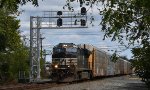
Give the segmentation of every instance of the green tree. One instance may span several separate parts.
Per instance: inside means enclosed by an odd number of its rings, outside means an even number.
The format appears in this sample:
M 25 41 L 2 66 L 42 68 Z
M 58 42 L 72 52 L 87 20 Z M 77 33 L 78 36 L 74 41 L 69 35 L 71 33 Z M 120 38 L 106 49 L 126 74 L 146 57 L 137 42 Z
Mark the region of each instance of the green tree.
M 28 55 L 29 57 L 28 51 L 29 53 L 28 48 L 24 47 L 22 43 L 19 30 L 20 24 L 19 26 L 20 21 L 16 19 L 16 15 L 19 11 L 18 12 L 19 5 L 24 5 L 28 2 L 32 2 L 33 5 L 38 6 L 37 0 L 0 0 L 0 43 L 1 41 L 0 46 L 0 83 L 6 82 L 9 81 L 16 80 L 18 77 L 19 71 L 23 71 L 27 73 L 28 73 L 29 69 L 29 62 Z
M 150 50 L 150 42 L 146 40 L 144 40 L 142 41 L 143 45 L 141 48 L 134 48 L 133 47 L 132 52 L 134 55 L 133 65 L 135 68 L 136 66 L 135 71 L 139 77 L 141 77 L 144 82 L 146 82 L 150 87 L 150 69 L 149 71 L 150 67 L 150 57 L 149 59 L 150 55 L 150 52 L 149 54 Z
M 104 39 L 110 37 L 108 38 L 112 38 L 112 41 L 117 40 L 119 40 L 120 43 L 124 43 L 122 41 L 124 37 L 124 34 L 126 34 L 125 39 L 129 41 L 133 44 L 133 42 L 138 40 L 142 40 L 149 37 L 150 17 L 149 18 L 150 12 L 150 7 L 149 0 L 66 0 L 66 4 L 65 6 L 71 10 L 74 8 L 71 6 L 71 2 L 73 2 L 77 1 L 80 5 L 81 7 L 84 5 L 88 6 L 92 8 L 94 5 L 98 7 L 99 13 L 102 17 L 102 20 L 98 20 L 100 21 L 100 25 L 102 25 L 102 26 L 101 30 L 105 32 Z M 100 7 L 99 9 L 99 5 L 102 5 L 103 7 L 104 8 Z
M 134 55 L 134 64 L 133 64 L 137 70 L 140 70 L 140 72 L 144 72 L 142 76 L 141 77 L 147 80 L 149 80 L 150 79 L 149 75 L 150 69 L 149 65 L 150 61 L 149 49 L 149 45 L 150 23 L 150 0 L 66 0 L 66 5 L 64 6 L 69 8 L 67 9 L 73 10 L 73 8 L 71 5 L 72 2 L 76 2 L 77 1 L 79 3 L 81 7 L 84 5 L 88 6 L 92 8 L 95 4 L 96 7 L 96 4 L 99 11 L 99 13 L 102 17 L 102 20 L 100 20 L 100 24 L 102 27 L 101 29 L 104 33 L 105 31 L 104 39 L 107 38 L 111 38 L 112 42 L 113 41 L 119 40 L 117 41 L 121 44 L 124 44 L 124 40 L 128 41 L 128 45 L 130 46 L 132 44 L 139 43 L 141 47 L 137 48 L 133 48 L 132 51 Z M 99 8 L 100 3 L 103 7 L 104 8 Z
M 14 13 L 18 12 L 19 5 L 24 5 L 28 2 L 31 2 L 34 6 L 38 6 L 38 0 L 0 0 L 0 8 L 3 9 L 1 8 L 5 9 L 4 8 L 8 10 L 9 13 Z
M 25 71 L 26 69 L 27 71 L 27 66 L 29 66 L 27 62 L 28 59 L 27 58 L 28 56 L 27 49 L 23 48 L 22 42 L 20 38 L 20 33 L 18 29 L 19 29 L 19 20 L 16 20 L 16 17 L 11 15 L 9 15 L 9 13 L 2 9 L 0 11 L 1 15 L 0 13 L 0 38 L 1 36 L 0 42 L 1 40 L 0 47 L 0 80 L 1 82 L 6 81 L 13 80 L 17 78 L 18 76 L 19 69 L 21 69 Z

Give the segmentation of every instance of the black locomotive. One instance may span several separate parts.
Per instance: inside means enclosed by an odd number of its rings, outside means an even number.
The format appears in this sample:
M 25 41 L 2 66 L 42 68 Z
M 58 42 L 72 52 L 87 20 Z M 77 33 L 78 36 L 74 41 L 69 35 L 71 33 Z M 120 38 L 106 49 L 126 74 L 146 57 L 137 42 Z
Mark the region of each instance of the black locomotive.
M 88 59 L 87 61 L 89 54 L 90 56 L 90 51 L 88 51 L 88 50 L 84 48 L 80 48 L 76 45 L 72 43 L 59 43 L 58 45 L 53 48 L 52 61 L 52 69 L 51 78 L 54 80 L 59 81 L 63 81 L 64 79 L 68 79 L 69 77 L 69 80 L 75 79 L 79 79 L 81 77 L 80 72 L 83 71 L 88 71 L 89 73 L 90 69 L 89 71 L 87 64 L 88 66 Z

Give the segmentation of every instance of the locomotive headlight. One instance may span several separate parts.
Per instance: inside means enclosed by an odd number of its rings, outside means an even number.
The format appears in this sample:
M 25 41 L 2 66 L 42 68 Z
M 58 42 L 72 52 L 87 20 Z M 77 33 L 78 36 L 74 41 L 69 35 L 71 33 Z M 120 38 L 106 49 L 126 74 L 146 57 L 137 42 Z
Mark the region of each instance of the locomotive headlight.
M 58 68 L 58 65 L 53 66 L 56 68 Z

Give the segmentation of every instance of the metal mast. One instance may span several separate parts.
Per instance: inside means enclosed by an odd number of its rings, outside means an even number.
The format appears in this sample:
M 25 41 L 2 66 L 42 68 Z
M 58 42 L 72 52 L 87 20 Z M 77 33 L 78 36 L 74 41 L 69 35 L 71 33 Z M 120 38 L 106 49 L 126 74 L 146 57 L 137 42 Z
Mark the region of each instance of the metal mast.
M 31 16 L 30 19 L 30 82 L 36 82 L 40 80 L 41 80 L 40 73 L 40 48 L 41 44 L 40 35 L 40 29 L 64 29 L 81 28 L 87 28 L 87 15 L 85 9 L 85 7 L 83 11 L 82 9 L 80 13 L 79 12 L 65 11 L 44 11 L 44 16 L 38 17 L 40 16 L 33 17 L 35 16 Z

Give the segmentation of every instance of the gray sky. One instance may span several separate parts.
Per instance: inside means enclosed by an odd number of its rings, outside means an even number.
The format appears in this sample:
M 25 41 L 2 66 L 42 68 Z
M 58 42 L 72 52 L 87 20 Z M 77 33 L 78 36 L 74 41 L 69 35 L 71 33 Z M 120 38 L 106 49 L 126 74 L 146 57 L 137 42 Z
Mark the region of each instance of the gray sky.
M 102 32 L 100 27 L 99 24 L 101 20 L 101 16 L 98 13 L 97 7 L 96 7 L 91 10 L 87 7 L 87 9 L 89 9 L 87 13 L 88 13 L 88 21 L 92 13 L 95 19 L 94 24 L 94 26 L 93 26 L 90 24 L 88 24 L 88 28 L 84 29 L 83 28 L 73 29 L 51 29 L 47 30 L 45 29 L 41 30 L 42 36 L 46 38 L 43 41 L 44 48 L 49 49 L 51 48 L 47 45 L 57 45 L 55 44 L 66 42 L 64 43 L 70 42 L 68 43 L 83 44 L 90 44 L 95 46 L 99 48 L 101 48 L 109 53 L 112 53 L 112 51 L 107 51 L 109 50 L 116 50 L 116 48 L 119 52 L 120 50 L 118 46 L 119 44 L 117 41 L 112 43 L 110 39 L 103 40 L 104 32 Z M 21 34 L 26 36 L 29 37 L 30 27 L 30 16 L 42 16 L 42 11 L 49 11 L 54 10 L 58 11 L 63 10 L 63 6 L 65 5 L 65 0 L 45 0 L 41 1 L 41 0 L 39 2 L 39 7 L 35 7 L 29 3 L 25 4 L 27 5 L 21 6 L 20 5 L 20 10 L 24 10 L 24 12 L 17 18 L 21 20 L 21 24 L 20 31 L 21 29 Z M 129 49 L 128 50 L 124 50 L 118 54 L 125 56 L 127 56 L 129 59 L 132 55 Z M 79 11 L 80 10 L 79 3 L 73 3 L 72 6 L 74 7 L 75 11 Z M 109 49 L 105 49 L 103 48 L 107 48 Z M 98 7 L 101 8 L 103 7 Z

